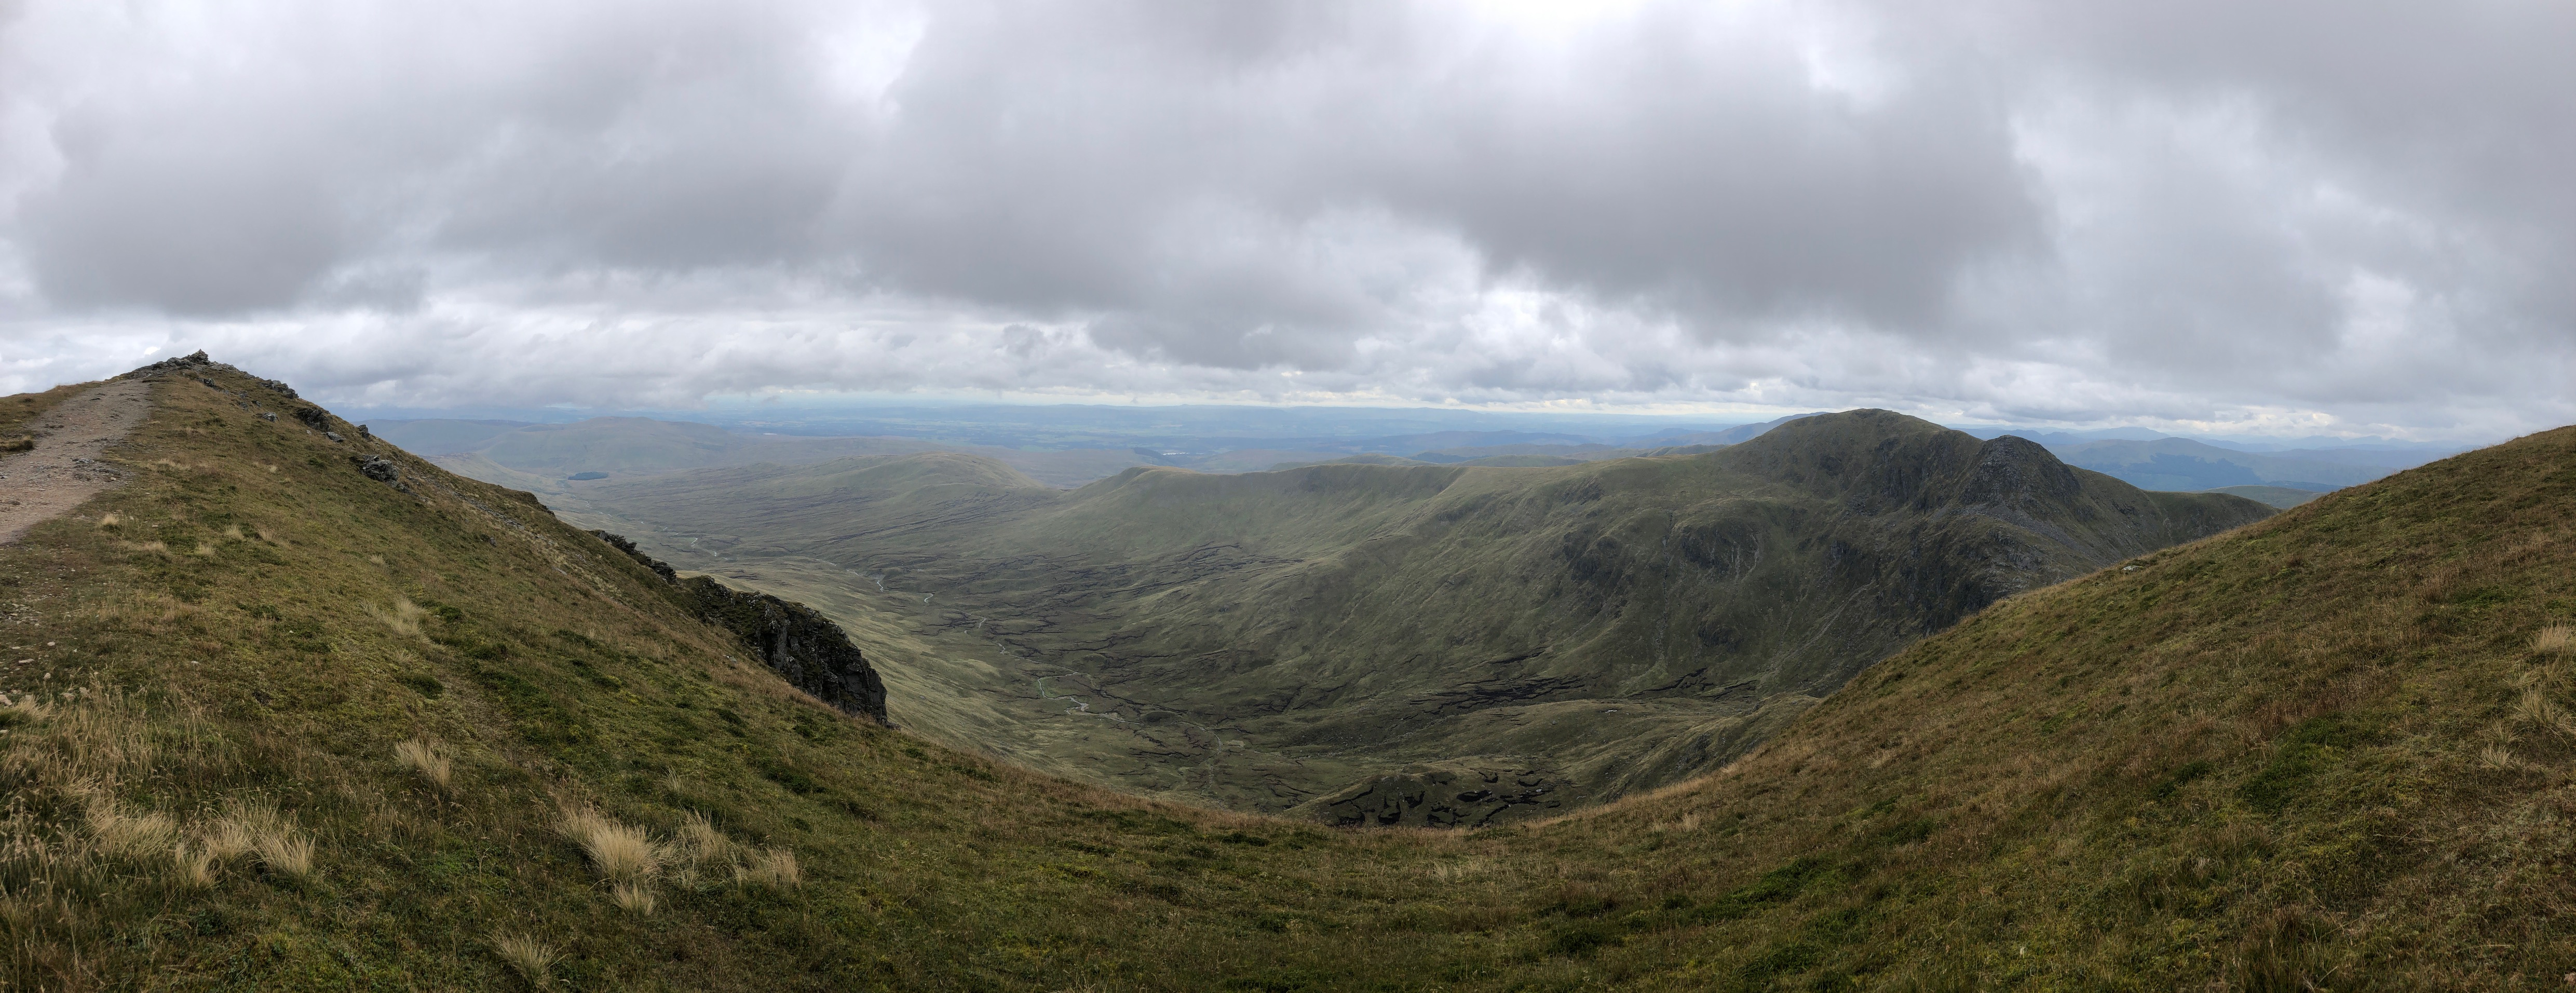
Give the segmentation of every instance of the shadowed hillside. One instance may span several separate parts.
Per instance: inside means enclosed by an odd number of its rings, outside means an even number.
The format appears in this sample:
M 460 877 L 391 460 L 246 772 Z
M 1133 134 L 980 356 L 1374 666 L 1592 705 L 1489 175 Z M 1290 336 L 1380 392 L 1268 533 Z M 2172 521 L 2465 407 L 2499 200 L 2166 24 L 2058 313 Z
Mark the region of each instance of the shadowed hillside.
M 1883 411 L 1793 419 L 1752 441 L 1715 452 L 1534 468 L 1333 464 L 1229 477 L 1141 467 L 1066 494 L 1044 490 L 988 461 L 948 454 L 684 475 L 594 491 L 594 507 L 636 530 L 648 552 L 813 602 L 880 644 L 898 687 L 911 680 L 896 719 L 1051 771 L 1248 810 L 1299 810 L 1337 822 L 1478 824 L 1555 812 L 1688 778 L 1730 759 L 1875 660 L 2004 596 L 2263 517 L 2270 510 L 2230 496 L 2149 493 L 2060 464 L 2037 444 L 2011 437 L 1987 441 Z

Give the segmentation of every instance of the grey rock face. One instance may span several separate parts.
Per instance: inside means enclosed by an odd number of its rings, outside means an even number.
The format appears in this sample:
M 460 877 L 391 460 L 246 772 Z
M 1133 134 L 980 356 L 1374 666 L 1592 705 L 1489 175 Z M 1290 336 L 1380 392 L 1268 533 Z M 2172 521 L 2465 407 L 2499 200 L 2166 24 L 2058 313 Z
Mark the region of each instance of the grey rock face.
M 335 443 L 340 443 L 344 441 L 344 438 L 336 432 L 328 431 L 322 432 L 327 439 Z
M 885 688 L 881 678 L 840 627 L 807 606 L 763 593 L 734 590 L 704 576 L 681 581 L 670 566 L 642 554 L 631 540 L 602 531 L 591 533 L 662 578 L 674 599 L 704 619 L 734 632 L 762 661 L 790 683 L 844 712 L 865 716 L 888 726 Z
M 622 536 L 600 530 L 590 532 L 621 552 L 651 570 L 666 583 L 677 584 L 678 579 L 674 570 L 666 564 L 642 554 L 634 542 Z
M 361 461 L 352 456 L 353 461 L 359 461 L 359 470 L 368 477 L 382 482 L 393 483 L 399 478 L 399 465 L 379 455 L 370 455 Z
M 304 406 L 295 408 L 291 412 L 296 419 L 307 426 L 319 430 L 326 429 L 329 425 L 329 418 L 327 413 L 317 407 Z
M 258 415 L 265 421 L 274 423 L 277 418 L 275 412 L 262 412 Z

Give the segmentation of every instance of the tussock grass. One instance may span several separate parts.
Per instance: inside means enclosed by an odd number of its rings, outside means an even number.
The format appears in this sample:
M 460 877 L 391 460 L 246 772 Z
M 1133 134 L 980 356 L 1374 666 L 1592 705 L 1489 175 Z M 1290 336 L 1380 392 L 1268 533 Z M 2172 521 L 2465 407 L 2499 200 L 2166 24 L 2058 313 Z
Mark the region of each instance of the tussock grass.
M 2531 643 L 2531 651 L 2537 654 L 2552 655 L 2576 654 L 2576 626 L 2564 624 L 2553 624 L 2544 627 L 2535 634 Z
M 413 772 L 430 785 L 442 793 L 452 789 L 453 762 L 439 746 L 429 740 L 416 738 L 397 743 L 393 750 L 397 763 Z
M 112 801 L 97 797 L 89 806 L 85 816 L 85 824 L 98 847 L 107 854 L 130 859 L 156 857 L 171 852 L 179 831 L 178 825 L 168 816 L 155 811 L 133 816 L 118 811 Z
M 417 637 L 422 635 L 421 619 L 431 616 L 430 611 L 406 599 L 396 599 L 389 607 L 380 610 L 371 603 L 363 607 L 368 614 L 398 635 L 409 637 Z
M 114 512 L 107 512 L 101 516 L 97 523 L 98 527 L 104 529 L 116 529 L 121 527 L 125 521 L 122 516 Z
M 2567 711 L 2549 697 L 2545 691 L 2536 687 L 2521 694 L 2513 709 L 2513 717 L 2518 721 L 2545 729 L 2565 737 L 2576 738 L 2576 719 L 2571 719 Z
M 290 877 L 303 878 L 311 875 L 314 870 L 315 847 L 311 840 L 296 834 L 285 833 L 263 836 L 255 849 L 264 868 Z
M 644 829 L 621 823 L 587 807 L 565 810 L 556 829 L 581 849 L 600 878 L 619 886 L 642 886 L 650 883 L 662 867 L 667 852 Z
M 802 884 L 802 874 L 794 852 L 779 848 L 765 848 L 750 853 L 737 870 L 737 878 L 739 882 L 781 890 L 793 890 Z
M 708 870 L 737 865 L 738 847 L 717 828 L 704 812 L 689 809 L 683 816 L 680 825 L 665 848 L 665 858 L 678 867 L 677 881 L 681 886 L 693 888 L 705 881 Z
M 220 861 L 249 856 L 270 872 L 293 878 L 308 877 L 314 870 L 315 845 L 298 830 L 292 820 L 267 803 L 259 801 L 236 801 L 208 830 L 201 841 L 206 851 Z
M 187 888 L 208 889 L 218 881 L 220 860 L 209 848 L 201 844 L 193 847 L 183 842 L 174 848 L 172 855 L 175 866 L 174 879 Z
M 649 882 L 633 882 L 616 882 L 611 887 L 611 901 L 621 909 L 639 916 L 650 916 L 659 902 Z
M 551 986 L 553 969 L 563 956 L 553 947 L 527 935 L 495 932 L 490 941 L 496 955 L 525 981 L 540 988 Z

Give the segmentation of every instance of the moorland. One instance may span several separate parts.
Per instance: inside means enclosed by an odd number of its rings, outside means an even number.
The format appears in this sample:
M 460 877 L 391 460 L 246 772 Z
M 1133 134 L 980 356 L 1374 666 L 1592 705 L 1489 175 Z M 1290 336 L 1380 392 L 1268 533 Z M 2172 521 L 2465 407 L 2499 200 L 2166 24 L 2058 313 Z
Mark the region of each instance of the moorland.
M 791 687 L 738 637 L 671 598 L 666 578 L 519 492 L 461 477 L 365 435 L 230 368 L 148 373 L 150 412 L 105 460 L 126 483 L 0 547 L 0 637 L 11 648 L 0 727 L 0 922 L 10 984 L 27 988 L 1138 989 L 1385 989 L 2556 988 L 2576 958 L 2559 913 L 2576 895 L 2561 867 L 2575 846 L 2576 428 L 2545 432 L 2350 487 L 2243 526 L 2014 591 L 1875 662 L 1718 771 L 1564 815 L 1474 830 L 1350 829 L 1173 803 L 1044 774 L 852 716 Z M 0 436 L 24 430 L 88 384 L 0 400 Z

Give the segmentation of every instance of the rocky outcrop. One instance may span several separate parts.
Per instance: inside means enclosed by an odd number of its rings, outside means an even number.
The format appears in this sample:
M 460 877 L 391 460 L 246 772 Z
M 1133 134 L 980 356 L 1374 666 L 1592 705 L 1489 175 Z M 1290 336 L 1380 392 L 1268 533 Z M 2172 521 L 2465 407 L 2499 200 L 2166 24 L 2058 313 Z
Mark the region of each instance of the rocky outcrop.
M 1366 779 L 1306 805 L 1312 814 L 1333 825 L 1346 827 L 1373 826 L 1478 827 L 1513 819 L 1516 813 L 1549 812 L 1563 805 L 1562 785 L 1540 770 L 1461 763 L 1444 763 Z
M 370 454 L 363 457 L 353 455 L 349 457 L 351 462 L 356 465 L 361 473 L 371 479 L 395 485 L 399 488 L 403 488 L 399 481 L 400 472 L 398 464 L 378 454 Z
M 681 580 L 670 566 L 641 553 L 631 540 L 602 530 L 591 533 L 662 578 L 673 598 L 706 620 L 731 631 L 766 664 L 790 683 L 841 710 L 888 724 L 885 688 L 881 678 L 839 626 L 805 605 L 758 592 L 734 590 L 704 575 Z

